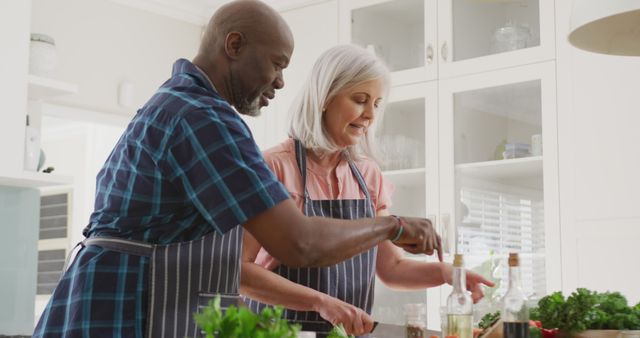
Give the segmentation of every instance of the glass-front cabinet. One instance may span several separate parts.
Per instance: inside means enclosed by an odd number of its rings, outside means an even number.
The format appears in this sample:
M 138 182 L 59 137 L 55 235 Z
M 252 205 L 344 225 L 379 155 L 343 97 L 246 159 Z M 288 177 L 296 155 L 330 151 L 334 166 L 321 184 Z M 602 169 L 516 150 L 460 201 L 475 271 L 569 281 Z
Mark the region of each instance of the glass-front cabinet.
M 383 156 L 382 168 L 385 179 L 391 182 L 395 188 L 390 213 L 399 215 L 435 218 L 439 210 L 438 173 L 439 167 L 436 161 L 438 150 L 438 135 L 437 84 L 433 81 L 392 88 L 384 114 L 378 121 L 377 143 Z M 403 304 L 424 302 L 431 297 L 438 303 L 439 294 L 429 295 L 422 290 L 397 292 L 388 288 L 380 281 L 376 281 L 375 300 L 373 311 L 374 318 L 390 323 L 404 325 Z M 424 260 L 425 256 L 406 255 L 412 259 Z M 428 260 L 435 261 L 434 257 Z
M 506 286 L 506 257 L 511 250 L 520 253 L 525 293 L 534 300 L 560 287 L 558 173 L 555 71 L 555 13 L 553 0 L 339 0 L 339 42 L 358 44 L 381 57 L 392 71 L 392 98 L 382 122 L 378 141 L 388 157 L 383 172 L 396 186 L 391 212 L 402 215 L 425 216 L 433 220 L 444 241 L 445 261 L 451 262 L 453 252 L 465 254 L 466 266 L 492 278 L 499 286 L 486 290 L 486 300 L 475 307 L 477 317 L 495 307 Z M 441 330 L 440 311 L 450 291 L 450 287 L 431 288 L 424 292 L 395 292 L 377 283 L 373 318 L 386 322 L 403 324 L 402 303 L 427 302 L 427 324 L 430 329 Z
M 446 239 L 452 251 L 464 254 L 466 266 L 492 279 L 498 286 L 487 290 L 485 300 L 475 307 L 478 316 L 488 311 L 496 311 L 498 303 L 507 286 L 507 271 L 506 258 L 509 252 L 520 253 L 523 288 L 533 302 L 560 285 L 559 280 L 560 267 L 557 262 L 559 247 L 550 238 L 558 238 L 559 213 L 557 199 L 557 148 L 555 64 L 554 61 L 440 81 L 439 93 L 440 150 L 439 154 L 440 176 L 440 216 L 451 215 L 453 221 L 448 229 Z M 442 288 L 441 298 L 445 299 L 449 288 Z M 543 148 L 543 144 L 555 145 Z
M 354 43 L 366 48 L 384 60 L 392 72 L 392 81 L 394 85 L 404 84 L 435 79 L 437 75 L 437 59 L 435 54 L 437 46 L 437 7 L 436 0 L 349 0 L 339 2 L 340 42 L 345 43 Z
M 350 0 L 340 2 L 340 42 L 360 44 L 382 58 L 393 72 L 393 84 L 397 85 L 440 78 L 446 78 L 555 59 L 554 31 L 554 0 Z
M 503 68 L 555 59 L 554 0 L 447 0 L 438 2 L 439 78 L 445 78 Z

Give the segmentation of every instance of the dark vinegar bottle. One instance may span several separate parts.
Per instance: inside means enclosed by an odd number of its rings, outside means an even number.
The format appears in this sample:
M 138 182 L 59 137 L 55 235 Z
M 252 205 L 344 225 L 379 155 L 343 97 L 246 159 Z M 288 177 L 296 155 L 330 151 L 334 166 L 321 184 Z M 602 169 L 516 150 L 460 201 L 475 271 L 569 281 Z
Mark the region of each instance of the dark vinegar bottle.
M 522 289 L 520 277 L 519 258 L 517 253 L 510 253 L 508 262 L 509 266 L 509 280 L 508 289 L 503 299 L 501 314 L 501 318 L 503 321 L 503 334 L 504 338 L 529 338 L 529 311 L 526 298 Z

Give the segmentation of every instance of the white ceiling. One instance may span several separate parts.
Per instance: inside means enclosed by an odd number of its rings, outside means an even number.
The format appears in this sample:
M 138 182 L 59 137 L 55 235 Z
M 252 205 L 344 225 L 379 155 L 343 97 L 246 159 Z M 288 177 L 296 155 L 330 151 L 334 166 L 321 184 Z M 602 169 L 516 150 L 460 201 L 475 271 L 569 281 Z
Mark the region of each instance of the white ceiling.
M 135 8 L 170 17 L 187 22 L 199 25 L 204 25 L 216 9 L 223 4 L 232 0 L 110 0 L 117 3 Z M 322 1 L 320 0 L 262 0 L 278 10 L 281 11 L 306 5 L 310 3 Z

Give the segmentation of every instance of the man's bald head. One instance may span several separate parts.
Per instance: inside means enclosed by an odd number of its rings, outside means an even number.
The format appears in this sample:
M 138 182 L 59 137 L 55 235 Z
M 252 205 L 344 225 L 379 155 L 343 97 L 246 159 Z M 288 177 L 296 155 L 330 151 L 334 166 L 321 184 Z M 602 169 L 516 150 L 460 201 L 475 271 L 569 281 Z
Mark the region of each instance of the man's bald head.
M 274 97 L 275 91 L 284 87 L 283 70 L 288 66 L 293 50 L 293 36 L 288 26 L 280 14 L 264 3 L 256 0 L 238 0 L 229 3 L 218 9 L 211 19 L 204 34 L 198 54 L 192 62 L 205 72 L 216 88 L 217 92 L 240 113 L 255 116 L 259 114 L 261 107 L 267 106 Z
M 293 39 L 292 34 L 288 26 L 280 14 L 272 8 L 261 1 L 253 0 L 237 0 L 226 4 L 220 7 L 214 14 L 210 20 L 206 28 L 203 36 L 198 54 L 200 56 L 204 56 L 208 59 L 217 54 L 223 53 L 225 49 L 225 41 L 229 33 L 234 32 L 239 32 L 243 34 L 248 41 L 256 43 L 270 43 L 275 40 L 280 39 L 289 40 L 293 45 Z

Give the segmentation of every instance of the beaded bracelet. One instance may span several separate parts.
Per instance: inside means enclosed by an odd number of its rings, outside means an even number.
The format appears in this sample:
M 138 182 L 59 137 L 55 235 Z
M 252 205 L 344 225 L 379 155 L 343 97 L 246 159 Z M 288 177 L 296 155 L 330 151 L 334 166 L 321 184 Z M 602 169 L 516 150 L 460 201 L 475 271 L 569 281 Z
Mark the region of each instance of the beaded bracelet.
M 400 226 L 399 230 L 391 241 L 394 242 L 400 239 L 400 238 L 404 231 L 404 221 L 401 217 L 394 215 L 390 215 L 397 220 Z

